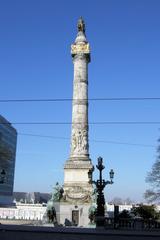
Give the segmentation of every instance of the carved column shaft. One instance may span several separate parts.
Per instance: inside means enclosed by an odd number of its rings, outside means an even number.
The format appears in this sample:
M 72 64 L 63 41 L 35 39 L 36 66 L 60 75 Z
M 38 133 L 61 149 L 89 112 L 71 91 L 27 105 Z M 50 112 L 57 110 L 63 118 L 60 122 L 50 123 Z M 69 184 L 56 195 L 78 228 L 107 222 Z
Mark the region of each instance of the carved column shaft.
M 70 158 L 87 158 L 88 160 L 89 155 L 88 134 L 88 66 L 89 58 L 88 54 L 82 53 L 78 53 L 73 56 L 74 72 L 73 93 L 72 114 L 72 124 L 71 145 L 71 151 Z

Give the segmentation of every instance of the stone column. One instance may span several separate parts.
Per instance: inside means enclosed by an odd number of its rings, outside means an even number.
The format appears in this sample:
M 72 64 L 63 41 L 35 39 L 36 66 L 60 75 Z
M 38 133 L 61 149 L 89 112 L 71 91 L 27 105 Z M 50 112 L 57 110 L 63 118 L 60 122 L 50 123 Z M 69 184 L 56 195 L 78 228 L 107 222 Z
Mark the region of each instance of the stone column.
M 71 149 L 70 158 L 75 160 L 78 158 L 85 159 L 89 157 L 89 153 L 88 134 L 88 56 L 82 53 L 78 53 L 73 57 L 74 69 L 74 80 L 73 93 L 72 114 L 72 124 L 71 145 Z
M 79 21 L 79 25 L 77 37 L 74 44 L 71 47 L 71 52 L 73 60 L 74 68 L 73 94 L 72 113 L 72 126 L 71 141 L 71 145 L 70 160 L 89 160 L 89 155 L 88 132 L 88 64 L 90 61 L 90 52 L 89 45 L 86 39 L 85 32 L 84 23 Z
M 71 53 L 73 61 L 74 67 L 73 93 L 72 116 L 71 144 L 71 147 L 69 159 L 66 162 L 64 168 L 64 190 L 63 199 L 65 203 L 70 203 L 76 205 L 81 203 L 89 204 L 91 203 L 92 189 L 93 191 L 92 185 L 90 181 L 88 173 L 93 170 L 93 166 L 89 157 L 88 129 L 88 64 L 90 61 L 90 51 L 89 44 L 86 39 L 85 32 L 85 26 L 81 17 L 78 22 L 78 33 L 75 42 L 71 46 Z

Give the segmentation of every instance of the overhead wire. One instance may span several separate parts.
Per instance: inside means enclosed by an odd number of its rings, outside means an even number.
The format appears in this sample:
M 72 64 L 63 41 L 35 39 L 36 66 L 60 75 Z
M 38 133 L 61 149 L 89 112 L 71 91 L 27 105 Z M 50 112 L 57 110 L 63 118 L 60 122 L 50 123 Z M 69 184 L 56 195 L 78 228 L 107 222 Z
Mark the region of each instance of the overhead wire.
M 90 122 L 87 124 L 92 125 L 156 125 L 160 124 L 160 121 L 104 121 L 100 122 L 96 121 L 98 122 Z M 37 122 L 10 122 L 10 124 L 15 125 L 65 125 L 78 124 L 82 124 L 82 122 L 74 122 L 76 123 L 68 122 L 42 122 L 44 121 L 40 122 L 36 121 Z M 0 122 L 0 124 L 4 125 L 9 123 L 4 122 Z
M 62 102 L 73 101 L 80 100 L 97 101 L 138 101 L 155 100 L 160 100 L 160 97 L 115 97 L 107 98 L 103 97 L 105 98 L 96 98 L 80 99 L 64 98 L 47 98 L 31 99 L 0 99 L 0 103 L 6 103 L 23 102 Z
M 91 122 L 88 124 L 93 125 L 142 125 L 153 125 L 160 124 L 160 121 L 104 121 L 100 122 Z M 11 103 L 22 102 L 20 103 L 27 102 L 60 102 L 75 101 L 78 99 L 64 98 L 47 98 L 45 99 L 0 99 L 0 103 Z M 81 100 L 96 101 L 137 101 L 156 100 L 160 100 L 160 97 L 113 97 L 111 98 L 95 98 L 83 99 Z M 73 123 L 71 122 L 42 122 L 36 121 L 38 122 L 13 122 L 10 124 L 17 125 L 70 125 Z M 135 143 L 121 142 L 112 141 L 104 140 L 90 140 L 93 142 L 111 143 L 116 144 L 121 144 L 139 146 L 150 147 L 154 147 L 153 145 L 139 144 Z M 39 137 L 62 139 L 70 139 L 68 138 L 62 137 L 58 137 L 32 134 L 28 134 L 20 133 L 20 135 L 32 136 Z M 7 124 L 4 122 L 0 122 L 0 124 Z M 79 122 L 75 123 L 73 124 L 82 124 Z
M 122 145 L 138 146 L 141 147 L 155 147 L 154 145 L 146 144 L 138 143 L 122 142 L 117 141 L 103 140 L 98 140 L 90 139 L 90 142 L 103 143 L 115 144 Z M 23 133 L 19 133 L 19 135 L 33 137 L 47 138 L 54 139 L 67 140 L 71 139 L 68 137 L 62 137 L 58 136 L 44 135 L 39 134 Z

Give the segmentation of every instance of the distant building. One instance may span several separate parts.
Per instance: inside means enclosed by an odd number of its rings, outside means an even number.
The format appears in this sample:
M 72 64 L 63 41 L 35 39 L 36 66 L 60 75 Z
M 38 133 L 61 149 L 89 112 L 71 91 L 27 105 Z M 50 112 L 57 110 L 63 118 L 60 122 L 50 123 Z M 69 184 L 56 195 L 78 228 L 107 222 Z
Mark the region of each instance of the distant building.
M 13 204 L 13 189 L 14 181 L 15 161 L 16 154 L 17 136 L 17 132 L 15 128 L 3 117 L 0 114 L 0 206 L 9 206 Z
M 14 202 L 19 203 L 34 204 L 38 204 L 38 203 L 40 204 L 47 203 L 51 197 L 51 194 L 47 193 L 33 192 L 14 192 L 13 194 Z

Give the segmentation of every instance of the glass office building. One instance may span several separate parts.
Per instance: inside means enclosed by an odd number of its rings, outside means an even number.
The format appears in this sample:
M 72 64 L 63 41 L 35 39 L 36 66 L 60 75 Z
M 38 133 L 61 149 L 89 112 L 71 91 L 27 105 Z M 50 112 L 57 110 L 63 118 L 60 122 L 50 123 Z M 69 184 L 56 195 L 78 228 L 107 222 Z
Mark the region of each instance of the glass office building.
M 17 136 L 17 132 L 15 128 L 3 117 L 0 114 L 0 206 L 8 206 L 13 205 L 13 190 L 14 180 L 15 162 L 16 154 Z

